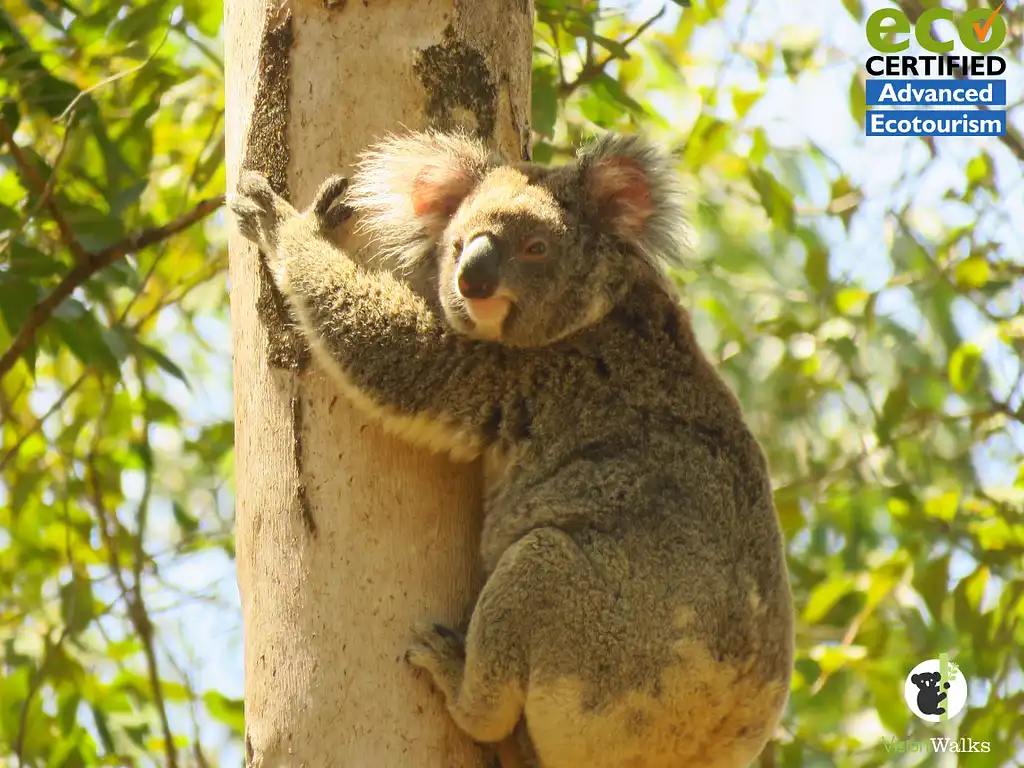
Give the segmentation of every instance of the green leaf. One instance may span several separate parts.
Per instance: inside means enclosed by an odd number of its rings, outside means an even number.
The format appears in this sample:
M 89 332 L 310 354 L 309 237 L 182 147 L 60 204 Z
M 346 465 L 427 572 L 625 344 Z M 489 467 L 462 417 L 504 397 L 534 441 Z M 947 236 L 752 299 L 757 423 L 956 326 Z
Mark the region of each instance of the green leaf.
M 95 366 L 112 373 L 119 374 L 121 361 L 115 353 L 110 344 L 110 337 L 93 315 L 85 310 L 77 317 L 69 317 L 68 307 L 82 306 L 75 301 L 70 299 L 62 303 L 63 315 L 56 312 L 51 322 L 59 338 L 76 357 L 86 366 Z
M 860 127 L 864 128 L 866 117 L 866 94 L 859 70 L 852 75 L 849 91 L 849 101 L 850 113 L 857 122 Z
M 926 562 L 922 567 L 915 569 L 912 585 L 924 601 L 935 622 L 941 622 L 943 614 L 942 608 L 949 594 L 949 570 L 950 556 L 946 554 Z
M 829 251 L 823 248 L 813 248 L 807 252 L 804 270 L 806 278 L 813 289 L 819 293 L 825 293 L 830 288 L 829 269 Z
M 12 277 L 31 278 L 36 281 L 42 278 L 50 278 L 64 275 L 68 268 L 63 262 L 48 255 L 20 240 L 16 240 L 9 247 L 9 257 L 6 271 L 0 274 L 0 281 L 4 280 L 4 275 Z
M 175 502 L 172 505 L 173 517 L 181 529 L 184 535 L 189 535 L 195 532 L 199 527 L 199 523 L 197 519 L 189 514 L 179 503 Z
M 542 141 L 538 141 L 533 144 L 532 151 L 532 161 L 542 165 L 550 163 L 554 156 L 554 148 L 550 143 Z
M 152 359 L 160 368 L 190 388 L 190 384 L 181 368 L 171 360 L 162 352 L 152 346 L 141 343 L 141 348 L 145 355 Z
M 818 584 L 812 591 L 805 605 L 803 613 L 803 620 L 809 624 L 816 624 L 822 621 L 832 608 L 844 597 L 855 591 L 856 587 L 854 580 L 851 576 L 843 575 L 835 575 Z
M 817 34 L 815 33 L 813 39 L 803 34 L 798 34 L 791 37 L 787 36 L 781 43 L 781 52 L 784 65 L 788 76 L 793 79 L 801 72 L 807 69 L 812 60 L 815 51 L 817 40 Z
M 0 102 L 0 116 L 11 132 L 15 132 L 20 122 L 20 113 L 17 102 L 10 100 Z M 2 24 L 2 19 L 0 19 L 0 24 Z
M 859 315 L 863 313 L 871 295 L 864 289 L 851 287 L 842 289 L 836 294 L 835 301 L 836 309 L 843 315 Z
M 989 580 L 990 572 L 988 565 L 979 565 L 973 572 L 960 581 L 954 591 L 954 617 L 958 627 L 967 628 L 974 626 L 980 613 L 982 600 Z
M 780 524 L 787 538 L 795 535 L 806 526 L 807 520 L 801 508 L 799 495 L 793 488 L 779 488 L 774 495 L 774 500 Z
M 693 170 L 697 170 L 718 156 L 728 142 L 731 132 L 729 124 L 724 121 L 704 113 L 699 117 L 686 141 L 684 156 L 686 166 Z M 755 147 L 759 129 L 755 133 Z
M 619 82 L 606 74 L 601 74 L 590 85 L 590 90 L 604 100 L 608 100 L 624 108 L 635 116 L 642 116 L 647 114 L 647 110 L 638 102 L 626 93 Z
M 952 521 L 956 516 L 960 501 L 960 494 L 956 491 L 948 491 L 927 500 L 924 505 L 924 511 L 926 515 L 947 522 Z
M 983 288 L 989 282 L 991 270 L 988 261 L 981 256 L 973 255 L 958 263 L 955 268 L 955 280 L 959 286 L 971 289 Z
M 194 24 L 206 37 L 215 38 L 221 28 L 223 9 L 223 4 L 206 2 L 202 0 L 187 0 L 184 4 L 185 12 L 185 18 L 189 23 Z
M 180 417 L 178 411 L 165 400 L 160 397 L 150 393 L 146 400 L 144 411 L 146 418 L 151 421 L 160 422 L 172 425 L 178 424 Z
M 111 39 L 127 43 L 133 43 L 138 41 L 159 28 L 166 27 L 170 17 L 170 10 L 166 4 L 159 1 L 150 0 L 140 6 L 130 10 L 116 22 L 112 26 L 109 32 Z
M 980 348 L 970 343 L 964 343 L 956 349 L 950 359 L 948 373 L 950 383 L 957 392 L 964 393 L 970 390 L 974 387 L 982 368 L 982 353 Z
M 532 120 L 533 130 L 541 136 L 552 138 L 558 112 L 558 103 L 556 83 L 556 74 L 554 68 L 549 66 L 535 67 L 532 72 Z
M 601 47 L 611 53 L 614 58 L 628 61 L 631 57 L 625 46 L 620 42 L 595 34 L 589 37 Z
M 244 720 L 243 716 L 244 708 L 242 700 L 229 698 L 215 691 L 208 691 L 203 696 L 203 702 L 212 718 L 228 726 L 237 734 L 242 734 L 244 729 Z
M 62 619 L 70 634 L 78 634 L 87 627 L 94 617 L 93 604 L 93 597 L 91 581 L 85 576 L 73 570 L 71 580 L 60 588 L 60 595 Z
M 878 420 L 876 424 L 876 433 L 881 443 L 885 444 L 890 441 L 893 430 L 901 421 L 910 402 L 909 388 L 905 382 L 901 383 L 889 392 L 884 403 Z
M 764 91 L 760 90 L 748 91 L 736 88 L 732 90 L 731 94 L 733 107 L 736 114 L 737 119 L 742 120 L 756 103 L 761 100 L 764 95 Z
M 793 231 L 795 224 L 795 212 L 792 195 L 775 177 L 772 173 L 763 168 L 749 170 L 748 175 L 751 184 L 759 196 L 762 207 L 774 223 L 789 232 Z
M 873 704 L 883 725 L 893 734 L 905 734 L 910 717 L 910 711 L 901 695 L 894 695 L 893 691 L 899 691 L 903 683 L 903 678 L 887 671 L 872 671 L 866 675 L 866 681 L 871 692 Z
M 24 322 L 40 298 L 41 292 L 34 282 L 21 276 L 18 271 L 12 270 L 0 272 L 0 315 L 8 332 L 12 336 L 21 328 Z
M 966 176 L 969 190 L 979 186 L 991 190 L 995 189 L 994 182 L 994 166 L 990 157 L 987 153 L 983 153 L 969 160 L 966 169 Z
M 844 7 L 856 21 L 861 21 L 864 16 L 864 9 L 861 0 L 842 0 Z

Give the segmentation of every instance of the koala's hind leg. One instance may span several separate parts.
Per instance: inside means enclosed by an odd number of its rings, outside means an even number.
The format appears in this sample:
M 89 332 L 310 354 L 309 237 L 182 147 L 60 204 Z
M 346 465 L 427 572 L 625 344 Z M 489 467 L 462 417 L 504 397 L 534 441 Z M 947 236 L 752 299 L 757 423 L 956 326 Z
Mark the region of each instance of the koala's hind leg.
M 409 662 L 428 671 L 445 696 L 451 716 L 461 729 L 479 742 L 497 742 L 509 736 L 522 716 L 529 673 L 528 661 L 531 631 L 544 611 L 540 599 L 551 592 L 552 584 L 564 580 L 569 566 L 567 558 L 574 545 L 567 535 L 555 529 L 538 529 L 523 537 L 503 554 L 495 570 L 487 581 L 475 606 L 465 640 L 454 630 L 435 623 L 422 623 L 414 629 L 418 640 L 405 655 Z

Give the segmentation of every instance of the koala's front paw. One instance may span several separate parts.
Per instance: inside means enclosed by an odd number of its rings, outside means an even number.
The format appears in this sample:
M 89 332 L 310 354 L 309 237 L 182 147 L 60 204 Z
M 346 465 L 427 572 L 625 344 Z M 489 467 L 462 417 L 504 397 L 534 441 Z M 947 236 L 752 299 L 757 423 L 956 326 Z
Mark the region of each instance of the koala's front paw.
M 465 666 L 465 647 L 463 635 L 441 624 L 432 622 L 423 622 L 412 627 L 416 640 L 407 651 L 405 657 L 409 663 L 430 673 L 435 683 L 439 687 L 446 697 L 450 698 L 461 684 Z
M 228 197 L 228 205 L 236 217 L 238 229 L 243 236 L 256 244 L 267 258 L 272 260 L 276 256 L 280 228 L 283 224 L 298 215 L 293 207 L 274 192 L 266 178 L 252 171 L 246 171 L 240 176 L 236 193 Z
M 346 203 L 344 198 L 349 184 L 348 179 L 342 176 L 332 176 L 323 183 L 316 194 L 311 209 L 321 230 L 328 231 L 340 225 L 350 218 L 353 212 L 352 208 Z

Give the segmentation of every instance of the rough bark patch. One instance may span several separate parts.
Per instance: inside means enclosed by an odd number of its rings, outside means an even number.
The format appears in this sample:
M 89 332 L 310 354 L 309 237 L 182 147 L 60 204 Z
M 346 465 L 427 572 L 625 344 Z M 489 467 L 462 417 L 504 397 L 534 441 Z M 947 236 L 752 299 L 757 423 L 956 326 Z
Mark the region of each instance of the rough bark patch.
M 293 39 L 292 16 L 290 10 L 279 24 L 273 14 L 268 15 L 259 52 L 259 69 L 261 76 L 255 98 L 242 167 L 263 174 L 276 192 L 286 199 L 290 198 L 287 176 L 290 158 L 287 130 L 289 115 L 290 77 L 290 52 Z M 308 366 L 310 358 L 308 347 L 295 329 L 283 297 L 275 286 L 270 272 L 261 259 L 259 295 L 257 299 L 257 312 L 268 333 L 268 361 L 270 366 L 300 372 Z
M 291 399 L 293 457 L 296 476 L 295 504 L 307 531 L 311 536 L 316 537 L 318 529 L 302 478 L 303 474 L 303 453 L 302 426 L 304 414 L 302 399 L 299 395 L 294 395 Z
M 441 43 L 428 47 L 421 52 L 414 69 L 427 94 L 426 112 L 432 127 L 444 131 L 451 131 L 467 125 L 463 113 L 468 111 L 475 119 L 477 136 L 486 140 L 493 138 L 496 126 L 498 89 L 483 54 L 476 48 L 458 39 L 450 24 L 445 30 Z

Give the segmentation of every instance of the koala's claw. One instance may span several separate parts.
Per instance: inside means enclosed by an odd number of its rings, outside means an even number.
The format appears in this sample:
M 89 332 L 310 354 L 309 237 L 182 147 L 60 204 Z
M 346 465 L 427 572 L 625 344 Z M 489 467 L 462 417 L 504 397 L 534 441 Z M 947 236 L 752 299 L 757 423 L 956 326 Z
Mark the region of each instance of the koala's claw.
M 267 179 L 259 173 L 252 171 L 243 171 L 239 179 L 237 190 L 238 194 L 255 201 L 262 208 L 270 211 L 274 209 L 277 196 Z
M 236 216 L 238 229 L 244 237 L 255 243 L 269 256 L 276 247 L 277 232 L 283 220 L 295 215 L 294 209 L 274 192 L 267 179 L 258 173 L 251 171 L 244 171 L 239 179 L 236 193 L 228 197 L 228 206 Z
M 411 657 L 418 652 L 424 652 L 451 659 L 465 659 L 465 653 L 464 639 L 461 634 L 439 623 L 429 622 L 420 622 L 413 627 L 413 633 L 416 641 L 406 654 L 407 659 L 415 663 Z
M 243 196 L 235 194 L 228 196 L 227 202 L 230 210 L 234 213 L 239 231 L 246 239 L 259 244 L 261 237 L 261 231 L 260 220 L 264 213 L 263 209 L 255 202 Z
M 412 627 L 415 640 L 404 655 L 407 662 L 430 673 L 436 685 L 449 697 L 457 688 L 462 676 L 465 663 L 465 645 L 463 635 L 441 624 L 430 622 L 422 622 Z
M 312 209 L 322 229 L 327 230 L 333 229 L 343 223 L 353 215 L 353 209 L 343 200 L 349 184 L 347 177 L 341 176 L 332 176 L 323 183 L 317 192 L 313 204 Z

